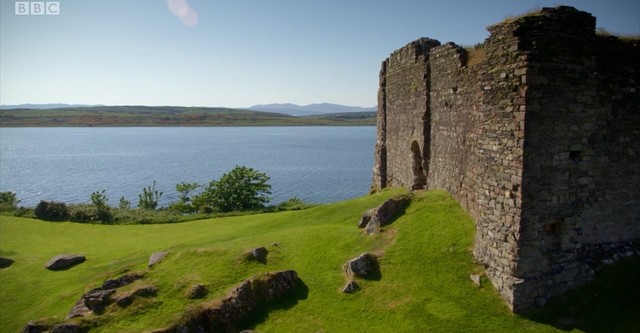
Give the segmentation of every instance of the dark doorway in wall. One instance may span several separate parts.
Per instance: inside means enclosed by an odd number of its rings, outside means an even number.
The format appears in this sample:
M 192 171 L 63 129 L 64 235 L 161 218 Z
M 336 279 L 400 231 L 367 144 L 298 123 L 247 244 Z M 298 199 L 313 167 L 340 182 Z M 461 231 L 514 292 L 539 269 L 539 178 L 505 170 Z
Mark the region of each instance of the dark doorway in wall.
M 427 181 L 423 166 L 422 152 L 419 145 L 417 141 L 414 140 L 411 145 L 412 166 L 413 176 L 412 190 L 424 189 L 426 186 L 426 181 Z

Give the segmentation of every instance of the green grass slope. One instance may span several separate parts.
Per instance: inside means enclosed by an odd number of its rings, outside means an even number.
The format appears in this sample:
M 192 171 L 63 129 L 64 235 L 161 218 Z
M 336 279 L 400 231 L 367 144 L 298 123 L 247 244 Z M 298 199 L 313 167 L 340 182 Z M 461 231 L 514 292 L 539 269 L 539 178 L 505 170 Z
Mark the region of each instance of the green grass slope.
M 194 284 L 204 284 L 211 290 L 205 301 L 221 297 L 242 280 L 264 272 L 288 269 L 296 270 L 308 288 L 306 297 L 285 308 L 273 308 L 256 322 L 255 329 L 261 332 L 557 332 L 552 324 L 555 313 L 537 314 L 536 321 L 511 313 L 488 283 L 482 288 L 475 287 L 468 276 L 477 269 L 470 253 L 474 232 L 473 222 L 447 193 L 439 191 L 419 193 L 402 216 L 378 235 L 367 237 L 356 225 L 362 212 L 380 204 L 387 198 L 404 192 L 395 190 L 306 210 L 223 218 L 174 224 L 152 225 L 94 225 L 46 222 L 0 215 L 0 256 L 14 258 L 14 265 L 0 270 L 0 332 L 18 332 L 30 320 L 45 317 L 61 321 L 84 292 L 128 271 L 147 271 L 144 280 L 135 283 L 152 284 L 158 288 L 158 297 L 139 300 L 128 308 L 108 311 L 96 318 L 98 325 L 90 332 L 142 332 L 167 326 L 203 300 L 188 300 L 184 294 Z M 381 254 L 381 278 L 358 281 L 362 289 L 351 296 L 340 292 L 346 281 L 342 269 L 343 263 L 365 251 Z M 50 258 L 61 253 L 84 253 L 88 261 L 68 270 L 52 272 L 42 267 Z M 270 251 L 266 264 L 242 260 L 244 252 L 258 246 L 266 246 Z M 147 270 L 146 265 L 150 253 L 167 250 L 172 253 L 157 266 Z

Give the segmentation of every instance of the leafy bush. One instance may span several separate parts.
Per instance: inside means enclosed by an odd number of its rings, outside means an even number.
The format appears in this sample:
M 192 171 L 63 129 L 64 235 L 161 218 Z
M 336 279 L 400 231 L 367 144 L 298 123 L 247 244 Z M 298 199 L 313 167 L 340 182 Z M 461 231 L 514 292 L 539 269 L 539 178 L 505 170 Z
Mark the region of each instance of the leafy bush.
M 191 203 L 191 199 L 189 196 L 190 193 L 201 187 L 201 184 L 193 183 L 182 182 L 176 185 L 176 191 L 180 193 L 178 202 L 173 203 L 167 207 L 167 210 L 177 213 L 182 214 L 191 214 L 196 213 L 198 209 Z
M 214 209 L 212 207 L 208 206 L 201 206 L 198 212 L 201 214 L 210 214 L 214 212 Z
M 189 220 L 187 219 L 181 219 L 181 216 L 165 210 L 159 211 L 143 209 L 115 209 L 113 216 L 113 223 L 120 224 L 149 224 L 172 223 Z
M 65 203 L 59 202 L 55 202 L 41 201 L 36 207 L 34 212 L 37 218 L 44 220 L 53 221 L 63 221 L 69 219 L 69 210 Z
M 195 208 L 190 204 L 181 201 L 170 204 L 166 209 L 166 210 L 172 212 L 180 214 L 191 214 L 195 212 Z
M 307 203 L 300 199 L 296 197 L 294 197 L 290 199 L 270 208 L 269 211 L 283 211 L 300 210 L 309 208 L 313 206 L 312 204 Z
M 113 221 L 113 215 L 108 207 L 99 207 L 95 205 L 73 205 L 69 207 L 69 220 L 75 222 L 93 222 L 91 223 L 100 222 L 109 223 Z
M 97 208 L 95 206 L 87 205 L 73 205 L 75 206 L 70 206 L 69 211 L 69 220 L 75 222 L 93 222 L 98 220 Z
M 266 195 L 270 194 L 271 185 L 267 183 L 271 178 L 265 174 L 254 169 L 243 166 L 237 166 L 229 172 L 224 174 L 218 181 L 211 181 L 206 187 L 203 193 L 194 198 L 194 202 L 198 207 L 207 206 L 217 207 L 223 212 L 249 210 L 260 209 L 271 199 Z
M 12 192 L 0 192 L 0 211 L 12 211 L 17 209 L 17 204 L 21 201 L 16 198 L 16 193 Z

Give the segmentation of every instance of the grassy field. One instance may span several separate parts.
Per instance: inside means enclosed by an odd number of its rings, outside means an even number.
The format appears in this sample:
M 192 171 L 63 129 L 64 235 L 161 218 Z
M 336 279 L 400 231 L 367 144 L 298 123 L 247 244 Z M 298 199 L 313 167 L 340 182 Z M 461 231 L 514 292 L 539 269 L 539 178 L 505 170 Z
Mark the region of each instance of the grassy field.
M 348 114 L 337 114 L 321 115 L 310 117 L 296 117 L 284 114 L 238 109 L 201 107 L 141 106 L 97 106 L 93 107 L 81 107 L 50 109 L 18 109 L 0 110 L 0 126 L 7 127 L 51 127 L 96 126 L 101 127 L 124 126 L 312 126 L 338 126 L 342 125 L 353 126 L 361 125 L 374 126 L 376 122 L 375 112 Z
M 185 291 L 196 283 L 206 284 L 210 291 L 207 299 L 219 298 L 244 279 L 263 272 L 290 269 L 296 270 L 308 288 L 308 295 L 289 308 L 272 309 L 254 328 L 260 332 L 519 332 L 596 331 L 604 325 L 608 331 L 623 331 L 638 327 L 638 291 L 629 291 L 620 311 L 594 315 L 602 304 L 616 303 L 612 298 L 621 295 L 602 296 L 610 290 L 619 290 L 637 284 L 640 267 L 638 260 L 623 263 L 603 272 L 604 279 L 550 306 L 548 310 L 523 316 L 512 314 L 485 279 L 483 288 L 476 288 L 469 278 L 469 273 L 481 271 L 473 262 L 471 251 L 474 232 L 473 222 L 447 193 L 439 191 L 419 193 L 403 216 L 378 235 L 367 237 L 355 226 L 362 212 L 383 202 L 387 198 L 404 192 L 395 190 L 304 210 L 223 218 L 164 225 L 95 225 L 47 222 L 0 215 L 0 256 L 13 258 L 16 262 L 10 267 L 0 270 L 0 332 L 18 332 L 30 320 L 46 317 L 52 320 L 63 320 L 73 305 L 84 292 L 128 271 L 146 272 L 145 278 L 139 283 L 152 284 L 158 288 L 158 296 L 140 301 L 125 309 L 109 310 L 97 318 L 99 325 L 90 332 L 142 332 L 166 326 L 180 317 L 182 312 L 202 301 L 186 299 Z M 366 250 L 382 255 L 380 279 L 359 280 L 362 290 L 349 296 L 340 292 L 346 281 L 341 269 L 343 263 Z M 53 272 L 42 267 L 50 258 L 61 253 L 83 253 L 88 258 L 86 262 L 68 270 Z M 266 246 L 270 252 L 266 264 L 244 261 L 243 256 L 246 251 L 257 246 Z M 150 253 L 169 250 L 171 255 L 155 267 L 147 270 L 146 265 Z M 620 283 L 609 283 L 621 276 L 627 277 Z

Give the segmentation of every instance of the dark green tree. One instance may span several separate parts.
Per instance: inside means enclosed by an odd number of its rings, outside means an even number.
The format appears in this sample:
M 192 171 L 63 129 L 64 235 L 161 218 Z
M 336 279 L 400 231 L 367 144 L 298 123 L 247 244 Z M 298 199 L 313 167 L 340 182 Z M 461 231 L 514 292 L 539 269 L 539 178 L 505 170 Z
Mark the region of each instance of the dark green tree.
M 189 214 L 194 213 L 198 210 L 197 207 L 192 204 L 192 199 L 189 194 L 202 186 L 196 183 L 182 182 L 176 185 L 176 191 L 179 192 L 179 201 L 171 204 L 166 208 L 171 211 L 183 214 Z
M 9 211 L 13 210 L 17 208 L 17 204 L 21 201 L 16 198 L 16 193 L 8 191 L 6 192 L 0 192 L 0 211 Z
M 109 222 L 112 220 L 113 216 L 111 213 L 110 207 L 108 205 L 108 199 L 105 193 L 107 191 L 104 190 L 100 191 L 96 191 L 91 194 L 91 200 L 96 209 L 97 219 L 105 222 Z
M 215 207 L 224 212 L 234 211 L 249 210 L 263 208 L 265 204 L 271 201 L 269 197 L 271 186 L 268 182 L 271 178 L 264 173 L 244 166 L 237 166 L 229 172 L 224 174 L 219 180 L 210 182 L 206 187 L 202 194 L 195 198 L 194 202 L 201 206 L 207 206 Z
M 121 197 L 119 200 L 119 208 L 122 209 L 130 209 L 131 207 L 131 202 L 128 200 L 123 196 L 121 196 Z
M 156 182 L 154 181 L 152 186 L 149 186 L 143 189 L 143 193 L 139 194 L 139 198 L 138 207 L 143 209 L 150 210 L 155 210 L 158 206 L 158 202 L 163 193 L 156 190 Z
M 94 205 L 98 208 L 103 208 L 107 207 L 108 198 L 107 198 L 105 194 L 105 190 L 101 190 L 103 191 L 96 191 L 91 194 L 91 200 L 93 204 Z
M 190 202 L 190 199 L 189 194 L 197 189 L 201 187 L 201 185 L 194 183 L 180 182 L 182 183 L 177 184 L 176 187 L 176 191 L 180 193 L 179 198 L 182 203 L 186 203 Z

